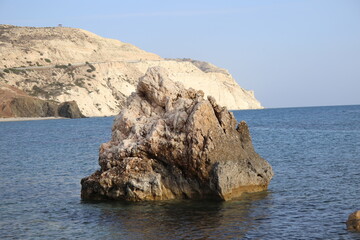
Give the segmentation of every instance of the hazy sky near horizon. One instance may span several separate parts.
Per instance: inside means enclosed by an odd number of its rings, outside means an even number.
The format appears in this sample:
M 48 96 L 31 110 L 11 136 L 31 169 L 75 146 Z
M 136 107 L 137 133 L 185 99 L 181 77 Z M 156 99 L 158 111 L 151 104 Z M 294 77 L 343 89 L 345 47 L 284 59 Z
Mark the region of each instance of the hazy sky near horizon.
M 217 0 L 149 1 L 142 0 L 132 1 L 82 1 L 0 0 L 0 24 L 41 27 L 59 25 L 85 29 L 104 37 L 113 38 L 133 44 L 147 51 L 153 52 L 165 58 L 189 58 L 206 61 L 227 69 L 242 87 L 254 90 L 256 98 L 267 108 L 281 107 L 337 105 L 360 104 L 360 0 Z

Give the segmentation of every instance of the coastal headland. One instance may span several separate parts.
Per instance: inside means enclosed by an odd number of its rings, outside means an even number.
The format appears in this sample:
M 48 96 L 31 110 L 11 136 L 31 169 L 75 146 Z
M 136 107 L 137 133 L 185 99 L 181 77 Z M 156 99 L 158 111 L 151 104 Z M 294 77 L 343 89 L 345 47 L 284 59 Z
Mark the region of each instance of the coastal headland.
M 169 72 L 169 76 L 172 80 L 181 82 L 187 87 L 191 87 L 197 90 L 202 90 L 206 96 L 213 96 L 218 103 L 232 110 L 262 108 L 261 104 L 255 97 L 253 91 L 242 89 L 228 71 L 207 62 L 188 59 L 167 59 L 145 51 L 131 44 L 122 42 L 118 40 L 104 38 L 82 29 L 62 27 L 20 27 L 9 25 L 0 25 L 0 90 L 6 91 L 12 89 L 11 96 L 0 100 L 0 117 L 48 117 L 52 115 L 31 112 L 35 115 L 31 115 L 25 110 L 29 107 L 23 102 L 21 111 L 12 111 L 3 112 L 3 108 L 12 109 L 18 98 L 26 98 L 32 102 L 36 99 L 53 102 L 59 104 L 66 102 L 75 102 L 81 114 L 88 117 L 97 116 L 113 116 L 118 114 L 125 103 L 125 99 L 135 90 L 140 77 L 144 75 L 148 68 L 159 66 L 164 68 Z

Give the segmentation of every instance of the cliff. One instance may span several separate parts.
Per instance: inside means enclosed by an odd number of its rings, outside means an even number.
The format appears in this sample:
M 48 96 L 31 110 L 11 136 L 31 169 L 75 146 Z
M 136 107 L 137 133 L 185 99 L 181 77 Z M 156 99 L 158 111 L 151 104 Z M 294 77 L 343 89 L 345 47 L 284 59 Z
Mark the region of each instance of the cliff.
M 48 100 L 44 100 L 34 97 L 30 96 L 18 89 L 8 85 L 0 83 L 0 116 L 5 118 L 8 117 L 54 117 L 77 118 L 83 118 L 84 116 L 80 111 L 76 102 L 74 101 L 60 103 L 55 101 Z
M 89 116 L 97 116 L 116 115 L 124 104 L 125 100 L 135 89 L 140 77 L 144 75 L 149 67 L 160 66 L 164 68 L 169 72 L 169 77 L 173 80 L 182 82 L 185 86 L 203 90 L 206 95 L 212 95 L 218 103 L 233 110 L 262 108 L 261 104 L 256 100 L 252 91 L 248 91 L 240 87 L 228 72 L 209 63 L 187 59 L 164 59 L 155 54 L 144 51 L 130 44 L 116 40 L 104 38 L 84 30 L 71 28 L 59 27 L 40 28 L 30 27 L 19 27 L 7 25 L 0 25 L 0 82 L 4 83 L 19 89 L 32 96 L 42 99 L 60 102 L 75 101 L 84 115 Z

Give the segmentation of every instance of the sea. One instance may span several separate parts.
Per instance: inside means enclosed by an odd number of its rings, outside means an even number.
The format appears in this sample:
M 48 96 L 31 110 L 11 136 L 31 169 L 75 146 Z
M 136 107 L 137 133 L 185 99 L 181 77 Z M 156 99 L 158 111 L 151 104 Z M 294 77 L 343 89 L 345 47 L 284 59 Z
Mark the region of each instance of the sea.
M 0 239 L 360 239 L 360 233 L 347 232 L 345 223 L 350 213 L 360 209 L 360 105 L 345 106 L 290 108 L 233 111 L 238 121 L 245 120 L 248 124 L 256 151 L 272 165 L 275 175 L 271 182 L 267 191 L 244 195 L 236 200 L 225 202 L 181 200 L 169 201 L 129 203 L 123 202 L 83 202 L 80 197 L 80 180 L 98 169 L 98 153 L 99 145 L 110 140 L 113 117 L 12 122 L 0 122 Z

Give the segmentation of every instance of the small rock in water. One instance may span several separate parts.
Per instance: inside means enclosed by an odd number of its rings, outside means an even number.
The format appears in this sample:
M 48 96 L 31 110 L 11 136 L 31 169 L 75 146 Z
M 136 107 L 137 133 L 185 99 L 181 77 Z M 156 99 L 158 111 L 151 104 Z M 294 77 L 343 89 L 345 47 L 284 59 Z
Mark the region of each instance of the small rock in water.
M 192 89 L 185 89 L 182 84 L 169 80 L 166 70 L 156 67 L 148 70 L 138 83 L 137 92 L 132 94 L 127 100 L 126 105 L 114 121 L 111 142 L 102 144 L 99 151 L 99 164 L 102 168 L 89 176 L 81 180 L 82 187 L 81 194 L 82 198 L 91 200 L 108 199 L 119 199 L 131 201 L 181 199 L 201 199 L 208 198 L 222 200 L 227 200 L 235 198 L 246 192 L 252 192 L 261 191 L 266 189 L 273 175 L 272 169 L 269 163 L 258 155 L 254 150 L 247 124 L 243 122 L 238 124 L 232 113 L 225 108 L 218 105 L 212 97 L 205 99 L 203 92 Z
M 360 210 L 359 210 L 355 212 L 354 212 L 351 214 L 350 214 L 346 223 L 347 227 L 348 230 L 352 231 L 356 231 L 360 232 Z

